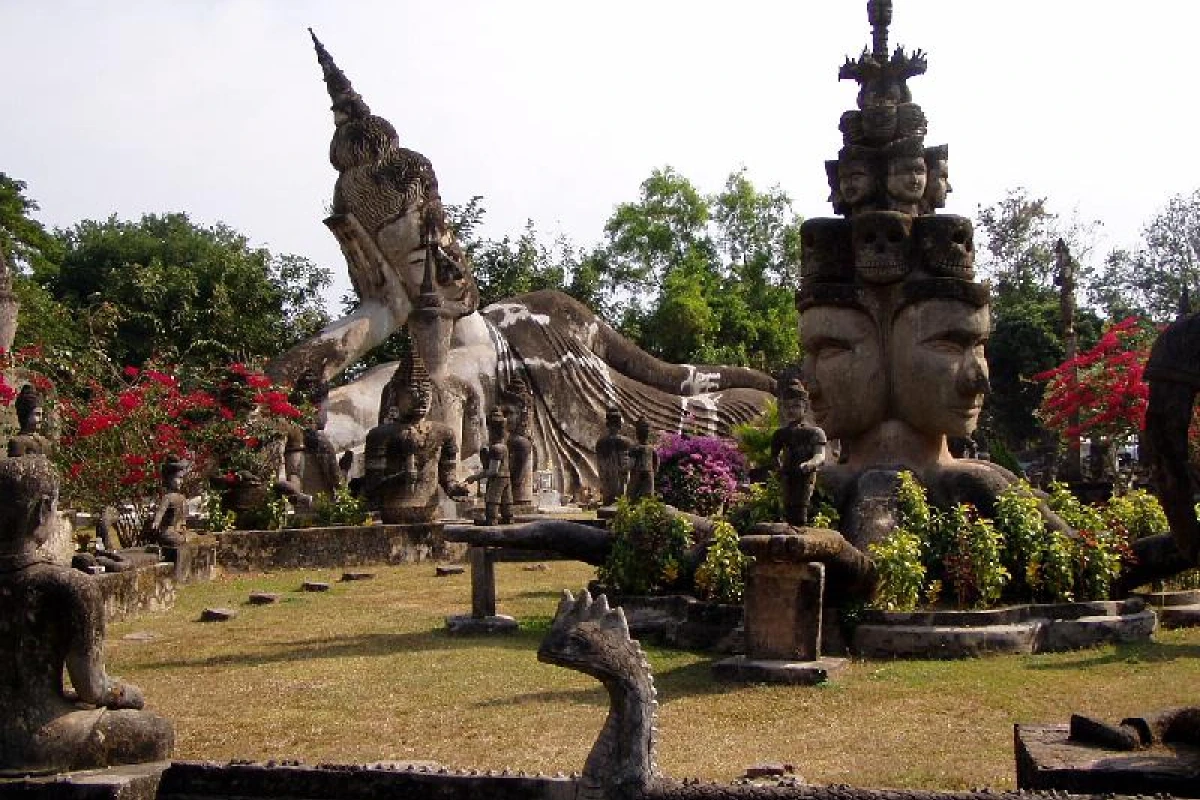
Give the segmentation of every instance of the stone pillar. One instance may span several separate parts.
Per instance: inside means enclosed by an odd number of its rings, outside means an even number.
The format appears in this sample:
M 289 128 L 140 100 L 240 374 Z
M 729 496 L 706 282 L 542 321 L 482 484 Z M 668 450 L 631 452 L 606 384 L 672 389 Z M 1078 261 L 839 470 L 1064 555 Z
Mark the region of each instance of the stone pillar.
M 495 574 L 495 561 L 501 560 L 502 548 L 470 547 L 467 552 L 467 559 L 471 569 L 471 613 L 467 615 L 453 615 L 446 618 L 447 631 L 453 634 L 490 634 L 515 632 L 519 625 L 513 617 L 497 613 Z
M 747 657 L 758 660 L 815 661 L 820 657 L 821 646 L 822 599 L 826 572 L 822 563 L 793 564 L 789 563 L 756 563 L 750 570 L 745 589 L 745 633 Z

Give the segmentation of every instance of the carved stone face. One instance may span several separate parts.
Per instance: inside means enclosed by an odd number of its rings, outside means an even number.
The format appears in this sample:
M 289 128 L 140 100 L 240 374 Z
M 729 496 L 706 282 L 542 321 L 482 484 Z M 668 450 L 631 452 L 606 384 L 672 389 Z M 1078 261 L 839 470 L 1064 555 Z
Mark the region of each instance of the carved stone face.
M 974 276 L 973 266 L 975 259 L 972 224 L 968 219 L 954 215 L 921 216 L 915 223 L 915 236 L 922 265 L 930 274 L 940 277 L 951 277 L 971 281 Z
M 920 156 L 907 156 L 889 160 L 888 165 L 887 190 L 890 197 L 901 203 L 920 203 L 925 193 L 927 178 L 927 169 L 924 158 Z
M 839 164 L 839 190 L 843 201 L 849 206 L 853 207 L 870 199 L 875 190 L 875 180 L 871 173 L 870 165 L 866 161 L 858 160 L 847 160 Z
M 887 401 L 886 376 L 882 348 L 875 323 L 866 313 L 853 309 L 830 306 L 815 306 L 804 311 L 800 317 L 800 332 L 804 354 L 801 364 L 801 377 L 809 393 L 809 405 L 816 423 L 832 438 L 852 439 L 879 424 L 885 418 Z
M 984 348 L 990 328 L 990 310 L 954 300 L 933 299 L 913 304 L 901 310 L 895 318 L 891 338 L 892 414 L 926 436 L 968 436 L 976 427 L 985 397 L 990 391 Z
M 805 221 L 801 227 L 801 278 L 805 281 L 817 280 L 824 281 L 839 280 L 848 270 L 852 260 L 850 241 L 850 225 L 847 220 L 819 218 Z
M 947 196 L 952 190 L 950 183 L 948 168 L 948 161 L 944 159 L 938 159 L 929 164 L 926 191 L 926 200 L 931 208 L 943 208 L 947 200 Z
M 872 283 L 889 283 L 902 279 L 909 269 L 909 257 L 911 242 L 912 216 L 898 212 L 881 211 L 859 214 L 852 219 L 852 242 L 856 269 L 863 280 Z
M 808 409 L 808 401 L 802 396 L 791 392 L 779 398 L 778 403 L 779 418 L 782 425 L 787 425 L 795 422 L 801 424 Z
M 377 235 L 377 243 L 391 266 L 398 272 L 410 299 L 415 300 L 420 293 L 425 271 L 426 249 L 421 242 L 422 203 L 414 203 L 406 212 L 380 229 Z M 435 236 L 436 241 L 434 287 L 443 300 L 461 301 L 467 291 L 466 268 L 455 256 L 459 251 L 454 236 L 443 219 Z

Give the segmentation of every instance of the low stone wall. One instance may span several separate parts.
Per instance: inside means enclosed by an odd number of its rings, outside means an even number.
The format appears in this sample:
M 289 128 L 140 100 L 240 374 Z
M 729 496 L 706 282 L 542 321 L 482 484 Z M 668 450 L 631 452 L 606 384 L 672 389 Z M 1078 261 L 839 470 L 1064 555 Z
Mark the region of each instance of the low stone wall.
M 216 534 L 215 557 L 217 567 L 232 571 L 262 571 L 307 568 L 334 568 L 375 565 L 394 565 L 432 560 L 462 561 L 467 546 L 444 542 L 440 524 L 424 525 L 377 525 L 301 528 L 264 531 L 232 531 Z
M 1158 625 L 1156 616 L 1139 597 L 1121 601 L 1101 601 L 1055 604 L 1033 604 L 977 611 L 893 612 L 866 610 L 854 632 L 852 649 L 856 655 L 868 658 L 959 658 L 993 654 L 1051 652 L 1083 648 L 1106 643 L 1148 641 Z
M 620 606 L 624 611 L 632 636 L 664 646 L 724 654 L 744 652 L 743 606 L 705 602 L 686 595 L 642 596 L 625 596 L 608 592 L 596 583 L 588 588 L 594 594 L 606 593 L 611 604 Z
M 122 572 L 111 572 L 93 576 L 100 590 L 103 599 L 106 621 L 121 620 L 133 614 L 148 611 L 166 611 L 173 607 L 177 594 L 177 586 L 175 565 L 170 563 L 159 563 L 142 566 Z

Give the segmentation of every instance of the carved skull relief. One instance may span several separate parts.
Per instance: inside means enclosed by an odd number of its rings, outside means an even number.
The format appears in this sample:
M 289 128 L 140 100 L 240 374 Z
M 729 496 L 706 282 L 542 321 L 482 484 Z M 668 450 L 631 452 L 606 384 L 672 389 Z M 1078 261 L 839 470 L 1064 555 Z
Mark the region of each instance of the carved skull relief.
M 852 243 L 855 267 L 861 280 L 874 284 L 891 283 L 901 280 L 910 269 L 911 234 L 913 218 L 907 214 L 891 211 L 876 211 L 858 215 L 852 219 Z
M 920 216 L 915 223 L 915 237 L 921 265 L 932 276 L 974 280 L 973 268 L 975 257 L 972 223 L 969 219 L 955 215 Z
M 827 218 L 818 218 L 805 221 L 801 226 L 801 283 L 819 282 L 840 282 L 850 280 L 852 276 L 851 223 L 847 220 Z

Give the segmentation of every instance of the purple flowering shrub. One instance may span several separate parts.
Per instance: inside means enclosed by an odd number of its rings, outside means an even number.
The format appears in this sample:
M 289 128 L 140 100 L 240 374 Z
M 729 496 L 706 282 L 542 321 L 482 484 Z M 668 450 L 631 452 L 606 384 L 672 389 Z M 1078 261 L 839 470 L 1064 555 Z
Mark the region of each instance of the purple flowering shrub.
M 746 459 L 734 442 L 717 437 L 663 434 L 658 448 L 659 468 L 656 481 L 658 490 L 664 502 L 683 510 L 705 516 L 717 515 L 732 502 L 748 476 Z

